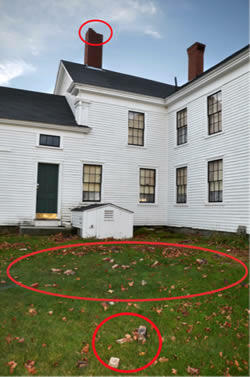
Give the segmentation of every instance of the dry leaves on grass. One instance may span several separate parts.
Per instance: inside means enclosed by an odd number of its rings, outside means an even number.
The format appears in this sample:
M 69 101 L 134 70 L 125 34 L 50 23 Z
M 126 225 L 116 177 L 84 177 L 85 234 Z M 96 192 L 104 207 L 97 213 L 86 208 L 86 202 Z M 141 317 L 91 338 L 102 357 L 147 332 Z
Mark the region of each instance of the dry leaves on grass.
M 37 315 L 37 313 L 36 309 L 32 307 L 32 309 L 31 307 L 28 311 L 31 316 L 33 316 Z
M 10 374 L 13 374 L 15 367 L 16 369 L 17 363 L 13 360 L 11 361 L 10 361 L 7 363 L 10 368 Z
M 160 363 L 167 362 L 169 361 L 169 359 L 165 357 L 160 357 L 159 360 Z
M 109 307 L 107 303 L 106 302 L 102 302 L 101 305 L 104 309 L 104 311 L 107 311 Z
M 89 344 L 85 344 L 81 351 L 81 354 L 85 353 L 86 355 L 89 351 Z
M 195 368 L 188 366 L 187 369 L 188 374 L 193 375 L 199 375 L 200 371 L 200 369 L 196 368 Z
M 37 371 L 35 367 L 34 368 L 35 362 L 34 360 L 28 360 L 24 365 L 28 372 L 29 373 L 33 375 L 37 373 Z
M 172 367 L 172 372 L 171 370 L 172 374 L 176 375 L 177 374 L 177 370 L 173 368 Z

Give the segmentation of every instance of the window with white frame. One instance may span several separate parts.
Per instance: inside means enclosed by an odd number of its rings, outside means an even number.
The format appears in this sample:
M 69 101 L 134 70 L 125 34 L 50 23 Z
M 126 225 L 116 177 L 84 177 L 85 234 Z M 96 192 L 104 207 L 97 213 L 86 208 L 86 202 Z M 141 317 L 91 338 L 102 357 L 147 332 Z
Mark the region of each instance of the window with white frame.
M 102 172 L 102 166 L 100 165 L 96 165 L 84 164 L 83 167 L 83 201 L 86 202 L 86 201 L 97 202 L 101 201 L 101 194 Z
M 129 111 L 128 116 L 128 144 L 131 145 L 144 146 L 144 127 L 145 129 L 144 120 L 144 114 L 139 112 Z
M 222 111 L 222 100 L 221 91 L 218 91 L 218 92 L 209 96 L 207 105 L 208 105 L 208 131 L 209 135 L 217 133 L 222 131 L 222 119 L 221 115 Z
M 49 135 L 45 134 L 40 134 L 39 141 L 39 145 L 43 146 L 60 147 L 60 136 Z
M 156 171 L 157 170 L 153 169 L 140 168 L 140 203 L 155 203 L 155 197 L 156 177 Z
M 177 120 L 176 118 L 177 126 L 177 145 L 179 145 L 187 143 L 187 108 L 186 108 L 178 112 L 177 113 Z
M 176 168 L 176 203 L 186 203 L 187 201 L 187 167 Z
M 209 161 L 208 164 L 208 201 L 211 202 L 222 202 L 223 200 L 223 161 L 224 160 L 220 159 L 219 160 Z

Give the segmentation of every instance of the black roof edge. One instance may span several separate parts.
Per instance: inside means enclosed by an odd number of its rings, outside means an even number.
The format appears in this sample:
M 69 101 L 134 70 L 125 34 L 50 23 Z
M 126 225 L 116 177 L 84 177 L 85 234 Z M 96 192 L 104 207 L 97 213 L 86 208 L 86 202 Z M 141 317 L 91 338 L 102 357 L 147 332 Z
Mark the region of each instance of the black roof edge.
M 217 68 L 225 63 L 243 52 L 248 49 L 249 49 L 250 45 L 250 43 L 239 50 L 235 52 L 218 63 L 205 71 L 192 80 L 188 82 L 177 88 L 177 91 L 179 91 L 183 88 L 197 80 L 213 70 Z M 169 97 L 176 93 L 173 93 L 168 96 Z

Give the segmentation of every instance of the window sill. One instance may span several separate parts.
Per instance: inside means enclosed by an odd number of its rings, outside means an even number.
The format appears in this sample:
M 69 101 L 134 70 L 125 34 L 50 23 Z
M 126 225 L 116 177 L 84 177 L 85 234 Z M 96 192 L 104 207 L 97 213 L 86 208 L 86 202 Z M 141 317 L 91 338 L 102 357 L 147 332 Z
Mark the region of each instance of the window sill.
M 46 149 L 59 150 L 63 150 L 63 147 L 56 147 L 50 146 L 36 145 L 36 148 Z
M 204 202 L 204 205 L 210 207 L 222 207 L 226 205 L 222 202 Z
M 154 207 L 159 205 L 157 204 L 159 203 L 137 203 L 138 206 L 154 206 Z
M 127 148 L 131 148 L 134 149 L 132 148 L 137 149 L 147 149 L 147 147 L 146 146 L 132 145 L 127 144 L 126 146 Z
M 173 205 L 175 206 L 174 207 L 180 208 L 185 207 L 183 208 L 189 207 L 189 204 L 185 203 L 181 204 L 183 203 L 177 203 Z
M 178 145 L 175 146 L 174 149 L 178 149 L 184 147 L 184 146 L 188 146 L 189 145 L 188 141 L 187 143 L 185 143 Z
M 224 131 L 220 131 L 222 132 L 218 132 L 210 135 L 205 136 L 204 139 L 208 139 L 212 138 L 216 136 L 225 134 L 225 132 Z

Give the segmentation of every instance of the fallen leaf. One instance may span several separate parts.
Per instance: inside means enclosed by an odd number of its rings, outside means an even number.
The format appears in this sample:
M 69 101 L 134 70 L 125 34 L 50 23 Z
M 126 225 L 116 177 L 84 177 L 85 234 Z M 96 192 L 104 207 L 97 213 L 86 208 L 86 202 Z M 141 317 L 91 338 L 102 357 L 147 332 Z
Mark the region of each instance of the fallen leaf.
M 12 361 L 10 361 L 9 360 L 8 365 L 10 368 L 10 374 L 12 374 L 13 373 L 15 368 L 16 368 L 17 364 L 13 359 Z
M 50 270 L 53 272 L 61 272 L 61 269 L 53 268 Z
M 234 361 L 234 362 L 237 367 L 239 367 L 239 364 L 237 360 Z
M 35 283 L 31 284 L 31 287 L 35 288 L 39 286 L 39 283 Z
M 172 374 L 176 375 L 177 374 L 177 370 L 173 368 L 172 369 Z
M 170 360 L 168 358 L 164 357 L 160 357 L 159 360 L 159 362 L 164 363 L 162 362 L 167 362 Z
M 89 351 L 89 344 L 87 344 L 82 348 L 81 353 L 88 353 Z
M 109 351 L 112 347 L 112 345 L 109 345 L 107 348 Z
M 219 356 L 222 358 L 223 357 L 223 353 L 221 352 L 219 352 Z
M 128 282 L 128 284 L 131 288 L 134 284 L 134 281 L 130 281 L 132 282 Z
M 28 360 L 24 365 L 26 369 L 27 369 L 30 374 L 36 374 L 37 371 L 34 366 L 35 365 L 35 361 L 33 360 Z
M 110 289 L 109 288 L 108 293 L 113 293 L 115 291 Z
M 44 343 L 43 342 L 42 347 L 46 347 L 48 345 Z
M 102 302 L 101 305 L 104 309 L 104 311 L 108 310 L 109 306 L 108 305 L 106 302 Z
M 175 336 L 171 336 L 171 339 L 174 343 L 176 341 L 176 337 Z
M 52 309 L 51 311 L 48 312 L 49 315 L 52 315 L 53 313 Z
M 7 335 L 5 339 L 8 344 L 10 344 L 12 340 L 12 339 L 11 335 L 8 335 L 8 337 Z
M 62 317 L 63 322 L 64 321 L 67 321 L 67 317 Z
M 145 355 L 146 352 L 141 352 L 140 351 L 139 356 L 141 356 Z
M 187 372 L 192 375 L 199 375 L 200 370 L 199 369 L 188 366 L 187 368 Z
M 35 308 L 30 308 L 29 310 L 29 314 L 33 316 L 37 315 L 37 312 Z
M 66 270 L 65 269 L 64 274 L 66 274 L 67 276 L 75 274 L 75 271 L 74 271 L 70 269 Z

